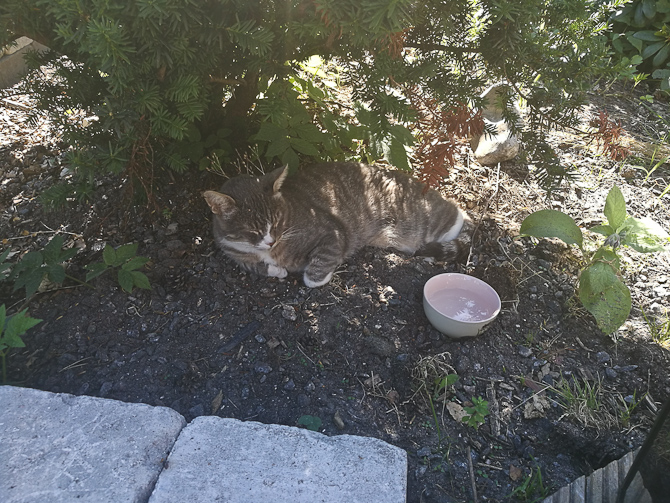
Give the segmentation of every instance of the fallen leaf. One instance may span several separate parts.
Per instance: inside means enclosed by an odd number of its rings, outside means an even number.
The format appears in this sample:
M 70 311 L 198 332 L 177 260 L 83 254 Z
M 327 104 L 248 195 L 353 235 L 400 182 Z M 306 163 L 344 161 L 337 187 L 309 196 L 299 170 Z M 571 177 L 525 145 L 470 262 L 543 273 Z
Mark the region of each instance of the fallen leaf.
M 222 390 L 220 390 L 211 403 L 211 413 L 214 414 L 218 411 L 221 406 L 223 398 L 223 394 Z
M 519 468 L 513 465 L 510 465 L 509 471 L 509 475 L 511 480 L 516 482 L 517 481 L 523 476 L 523 471 Z
M 461 423 L 463 418 L 467 415 L 462 406 L 454 402 L 448 402 L 446 407 L 451 416 L 455 420 L 459 423 Z
M 524 411 L 524 415 L 525 419 L 535 419 L 543 417 L 546 415 L 546 411 L 550 408 L 550 403 L 548 399 L 542 394 L 536 394 L 525 404 Z
M 386 395 L 386 399 L 392 404 L 396 404 L 398 401 L 400 397 L 399 393 L 395 390 L 390 390 Z
M 544 386 L 539 385 L 539 384 L 531 379 L 526 378 L 525 380 L 524 378 L 524 384 L 531 389 L 536 392 L 538 392 L 545 388 L 544 387 Z

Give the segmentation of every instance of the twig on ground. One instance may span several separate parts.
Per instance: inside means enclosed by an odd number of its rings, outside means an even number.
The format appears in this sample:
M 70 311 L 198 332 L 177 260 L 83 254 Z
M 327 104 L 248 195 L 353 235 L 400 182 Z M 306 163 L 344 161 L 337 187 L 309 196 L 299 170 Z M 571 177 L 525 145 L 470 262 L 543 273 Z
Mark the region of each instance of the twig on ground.
M 473 502 L 478 503 L 477 491 L 476 486 L 474 475 L 473 462 L 472 464 L 471 449 L 469 445 L 467 447 L 467 458 L 470 478 L 473 496 Z

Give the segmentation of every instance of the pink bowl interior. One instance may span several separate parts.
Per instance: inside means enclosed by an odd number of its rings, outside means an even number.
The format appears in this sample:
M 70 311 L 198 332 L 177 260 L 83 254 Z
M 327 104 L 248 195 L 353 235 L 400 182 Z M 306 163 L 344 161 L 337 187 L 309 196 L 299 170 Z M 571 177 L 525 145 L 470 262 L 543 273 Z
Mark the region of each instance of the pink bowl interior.
M 466 323 L 480 323 L 488 321 L 496 317 L 500 311 L 501 305 L 500 298 L 493 288 L 482 280 L 467 275 L 455 273 L 444 273 L 429 279 L 424 288 L 424 295 L 429 304 L 442 315 L 454 320 Z

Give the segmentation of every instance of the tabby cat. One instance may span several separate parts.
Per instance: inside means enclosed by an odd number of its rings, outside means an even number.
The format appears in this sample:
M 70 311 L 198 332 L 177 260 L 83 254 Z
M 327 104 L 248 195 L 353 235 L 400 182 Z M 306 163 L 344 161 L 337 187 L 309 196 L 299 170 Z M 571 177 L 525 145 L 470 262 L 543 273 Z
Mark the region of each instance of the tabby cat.
M 314 288 L 328 283 L 337 267 L 355 252 L 366 245 L 394 248 L 402 252 L 444 260 L 456 258 L 463 249 L 462 237 L 456 240 L 464 225 L 471 221 L 453 201 L 443 199 L 437 191 L 430 189 L 406 173 L 357 163 L 327 163 L 310 167 L 290 176 L 287 168 L 281 168 L 260 177 L 241 175 L 228 180 L 219 192 L 208 191 L 203 194 L 214 215 L 213 230 L 216 243 L 244 269 L 262 275 L 283 278 L 290 272 L 302 272 L 305 285 Z

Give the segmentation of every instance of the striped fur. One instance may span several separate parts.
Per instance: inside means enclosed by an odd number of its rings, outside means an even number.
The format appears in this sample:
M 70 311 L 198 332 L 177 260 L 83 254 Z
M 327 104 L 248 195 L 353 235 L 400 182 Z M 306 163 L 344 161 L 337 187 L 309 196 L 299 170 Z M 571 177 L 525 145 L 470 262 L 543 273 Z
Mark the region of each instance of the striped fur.
M 405 173 L 356 163 L 329 163 L 310 167 L 288 177 L 288 168 L 281 168 L 261 177 L 238 176 L 225 183 L 220 192 L 206 191 L 204 196 L 214 215 L 213 227 L 215 240 L 224 252 L 245 269 L 263 275 L 283 278 L 289 273 L 302 273 L 307 287 L 318 287 L 329 282 L 336 267 L 362 247 L 369 245 L 384 248 L 390 247 L 406 253 L 433 257 L 441 261 L 453 260 L 463 255 L 468 237 L 461 232 L 471 224 L 468 215 L 452 202 Z

